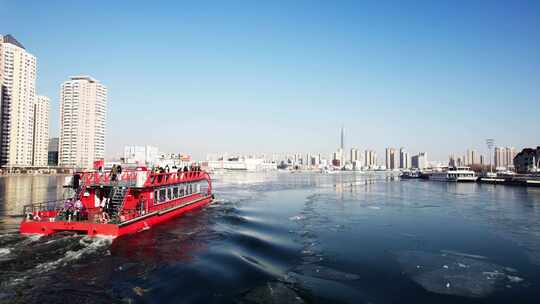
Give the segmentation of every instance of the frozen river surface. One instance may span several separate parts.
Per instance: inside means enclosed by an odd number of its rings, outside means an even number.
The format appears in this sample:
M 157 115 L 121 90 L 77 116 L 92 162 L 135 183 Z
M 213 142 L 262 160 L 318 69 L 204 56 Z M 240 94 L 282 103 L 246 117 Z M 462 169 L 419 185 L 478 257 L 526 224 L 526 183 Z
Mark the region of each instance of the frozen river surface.
M 538 303 L 540 299 L 540 189 L 470 184 L 450 184 L 425 181 L 400 181 L 383 175 L 357 174 L 226 173 L 214 175 L 217 202 L 208 207 L 140 233 L 114 240 L 81 236 L 22 237 L 17 232 L 23 205 L 31 201 L 46 201 L 62 194 L 61 177 L 0 177 L 0 302 L 43 303 L 374 303 Z

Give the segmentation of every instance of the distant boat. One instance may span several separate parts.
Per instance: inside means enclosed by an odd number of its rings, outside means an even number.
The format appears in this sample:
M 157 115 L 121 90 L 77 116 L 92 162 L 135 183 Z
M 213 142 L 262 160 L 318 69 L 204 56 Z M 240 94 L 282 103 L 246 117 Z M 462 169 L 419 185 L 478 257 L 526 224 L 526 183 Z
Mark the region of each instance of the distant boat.
M 400 174 L 400 178 L 403 179 L 417 179 L 421 178 L 421 172 L 418 170 L 405 170 Z
M 435 181 L 459 182 L 474 182 L 479 178 L 474 171 L 470 170 L 470 167 L 453 167 L 455 168 L 450 168 L 446 171 L 434 172 L 429 176 L 429 179 Z

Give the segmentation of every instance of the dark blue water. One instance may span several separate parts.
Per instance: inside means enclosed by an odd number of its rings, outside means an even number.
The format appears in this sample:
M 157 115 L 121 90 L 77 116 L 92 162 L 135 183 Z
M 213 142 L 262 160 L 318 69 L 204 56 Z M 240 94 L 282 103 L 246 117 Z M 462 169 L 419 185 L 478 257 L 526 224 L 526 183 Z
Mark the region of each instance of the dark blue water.
M 21 237 L 16 232 L 23 203 L 55 198 L 62 193 L 60 177 L 9 177 L 0 179 L 0 302 L 43 303 L 390 303 L 538 303 L 540 296 L 540 189 L 470 184 L 450 184 L 425 181 L 400 181 L 383 175 L 353 174 L 332 175 L 276 173 L 233 173 L 215 175 L 215 193 L 219 201 L 208 207 L 140 233 L 115 240 L 80 236 Z

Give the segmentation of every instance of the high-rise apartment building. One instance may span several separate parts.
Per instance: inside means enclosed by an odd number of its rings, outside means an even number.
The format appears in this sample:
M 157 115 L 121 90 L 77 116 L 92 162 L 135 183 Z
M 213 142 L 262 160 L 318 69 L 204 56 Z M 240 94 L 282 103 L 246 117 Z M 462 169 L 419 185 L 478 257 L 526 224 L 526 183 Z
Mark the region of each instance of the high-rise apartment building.
M 48 165 L 51 166 L 58 166 L 59 146 L 59 139 L 60 138 L 57 137 L 49 139 L 48 150 Z
M 389 169 L 397 169 L 399 166 L 399 157 L 397 154 L 396 150 L 393 148 L 386 148 L 386 160 L 385 158 L 386 164 L 386 168 Z
M 516 155 L 516 149 L 513 147 L 506 147 L 505 150 L 505 159 L 506 167 L 509 168 L 513 168 L 514 166 L 513 161 Z
M 333 153 L 333 163 L 335 166 L 339 166 L 343 167 L 345 164 L 345 157 L 344 152 L 342 148 L 338 148 L 336 152 Z
M 361 153 L 359 149 L 355 148 L 351 148 L 350 151 L 350 159 L 351 163 L 353 163 L 361 160 Z
M 478 163 L 478 156 L 477 151 L 473 149 L 469 149 L 466 154 L 465 161 L 466 165 L 470 166 Z
M 60 97 L 61 101 L 61 122 L 59 154 L 59 165 L 68 167 L 87 168 L 93 167 L 94 160 L 103 159 L 105 154 L 105 138 L 106 126 L 107 88 L 95 79 L 89 76 L 74 76 L 62 84 Z
M 372 168 L 376 166 L 377 164 L 377 156 L 375 151 L 371 150 L 365 150 L 364 153 L 364 163 L 365 167 Z
M 14 38 L 10 35 L 0 36 L 0 93 L 1 97 L 0 108 L 0 165 L 5 166 L 32 166 L 33 154 L 34 110 L 36 90 L 36 57 L 30 53 Z
M 34 120 L 33 143 L 33 158 L 32 165 L 40 167 L 41 166 L 48 166 L 48 155 L 49 133 L 49 115 L 50 101 L 48 97 L 38 95 L 36 97 L 36 101 L 34 105 Z
M 456 158 L 454 154 L 450 154 L 449 157 L 448 166 L 451 167 L 455 167 L 457 165 Z
M 495 168 L 499 168 L 506 167 L 507 163 L 506 162 L 506 152 L 505 148 L 501 147 L 495 147 L 494 154 L 494 160 Z
M 421 170 L 427 168 L 428 161 L 426 152 L 422 152 L 417 155 L 413 156 L 411 162 L 413 168 L 416 168 Z
M 399 157 L 399 167 L 403 169 L 407 169 L 410 168 L 411 164 L 410 163 L 410 157 L 408 152 L 407 152 L 404 147 L 400 148 Z

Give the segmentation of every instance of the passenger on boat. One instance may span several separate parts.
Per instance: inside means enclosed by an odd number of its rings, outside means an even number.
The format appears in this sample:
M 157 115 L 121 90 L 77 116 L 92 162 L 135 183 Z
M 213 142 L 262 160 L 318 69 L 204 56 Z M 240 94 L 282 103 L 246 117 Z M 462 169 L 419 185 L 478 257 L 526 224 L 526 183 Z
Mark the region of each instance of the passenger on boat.
M 170 170 L 169 165 L 166 165 L 164 169 L 163 167 L 163 173 L 170 173 Z M 165 180 L 166 182 L 169 178 L 169 175 L 167 175 L 169 174 L 165 175 Z
M 182 171 L 183 173 L 182 168 L 179 168 L 177 171 L 177 176 L 180 180 L 183 176 Z
M 70 222 L 71 222 L 72 219 L 75 212 L 73 203 L 70 202 L 67 207 L 67 208 L 64 213 L 65 214 L 65 218 L 67 218 L 67 221 Z
M 117 165 L 117 168 L 118 180 L 121 180 L 122 169 L 121 165 Z
M 79 189 L 81 176 L 79 175 L 81 174 L 77 173 L 75 175 L 74 173 L 73 180 L 73 188 L 75 189 Z
M 76 221 L 80 221 L 82 218 L 83 205 L 80 199 L 79 199 L 75 202 L 74 207 L 74 217 Z
M 110 219 L 109 213 L 104 210 L 102 210 L 101 215 L 101 222 L 104 223 L 108 223 Z
M 60 216 L 65 219 L 67 220 L 71 220 L 72 213 L 73 209 L 73 204 L 71 199 L 67 199 L 64 203 L 64 205 L 60 213 Z
M 137 210 L 138 208 L 138 212 L 140 215 L 144 215 L 145 213 L 145 201 L 143 197 L 141 197 L 140 201 L 139 199 Z
M 113 181 L 113 183 L 117 181 L 117 176 L 118 172 L 117 167 L 116 165 L 113 165 L 111 169 L 110 175 L 111 181 L 112 183 Z
M 188 172 L 189 170 L 188 166 L 184 166 L 184 172 Z
M 156 172 L 158 175 L 158 183 L 161 183 L 161 181 L 163 178 L 164 177 L 160 174 L 165 173 L 165 169 L 161 168 L 163 167 L 158 167 L 156 171 Z
M 99 217 L 100 222 L 105 223 L 107 222 L 109 218 L 109 213 L 108 215 L 109 209 L 109 198 L 105 197 L 100 203 L 99 210 L 100 208 L 100 219 Z

